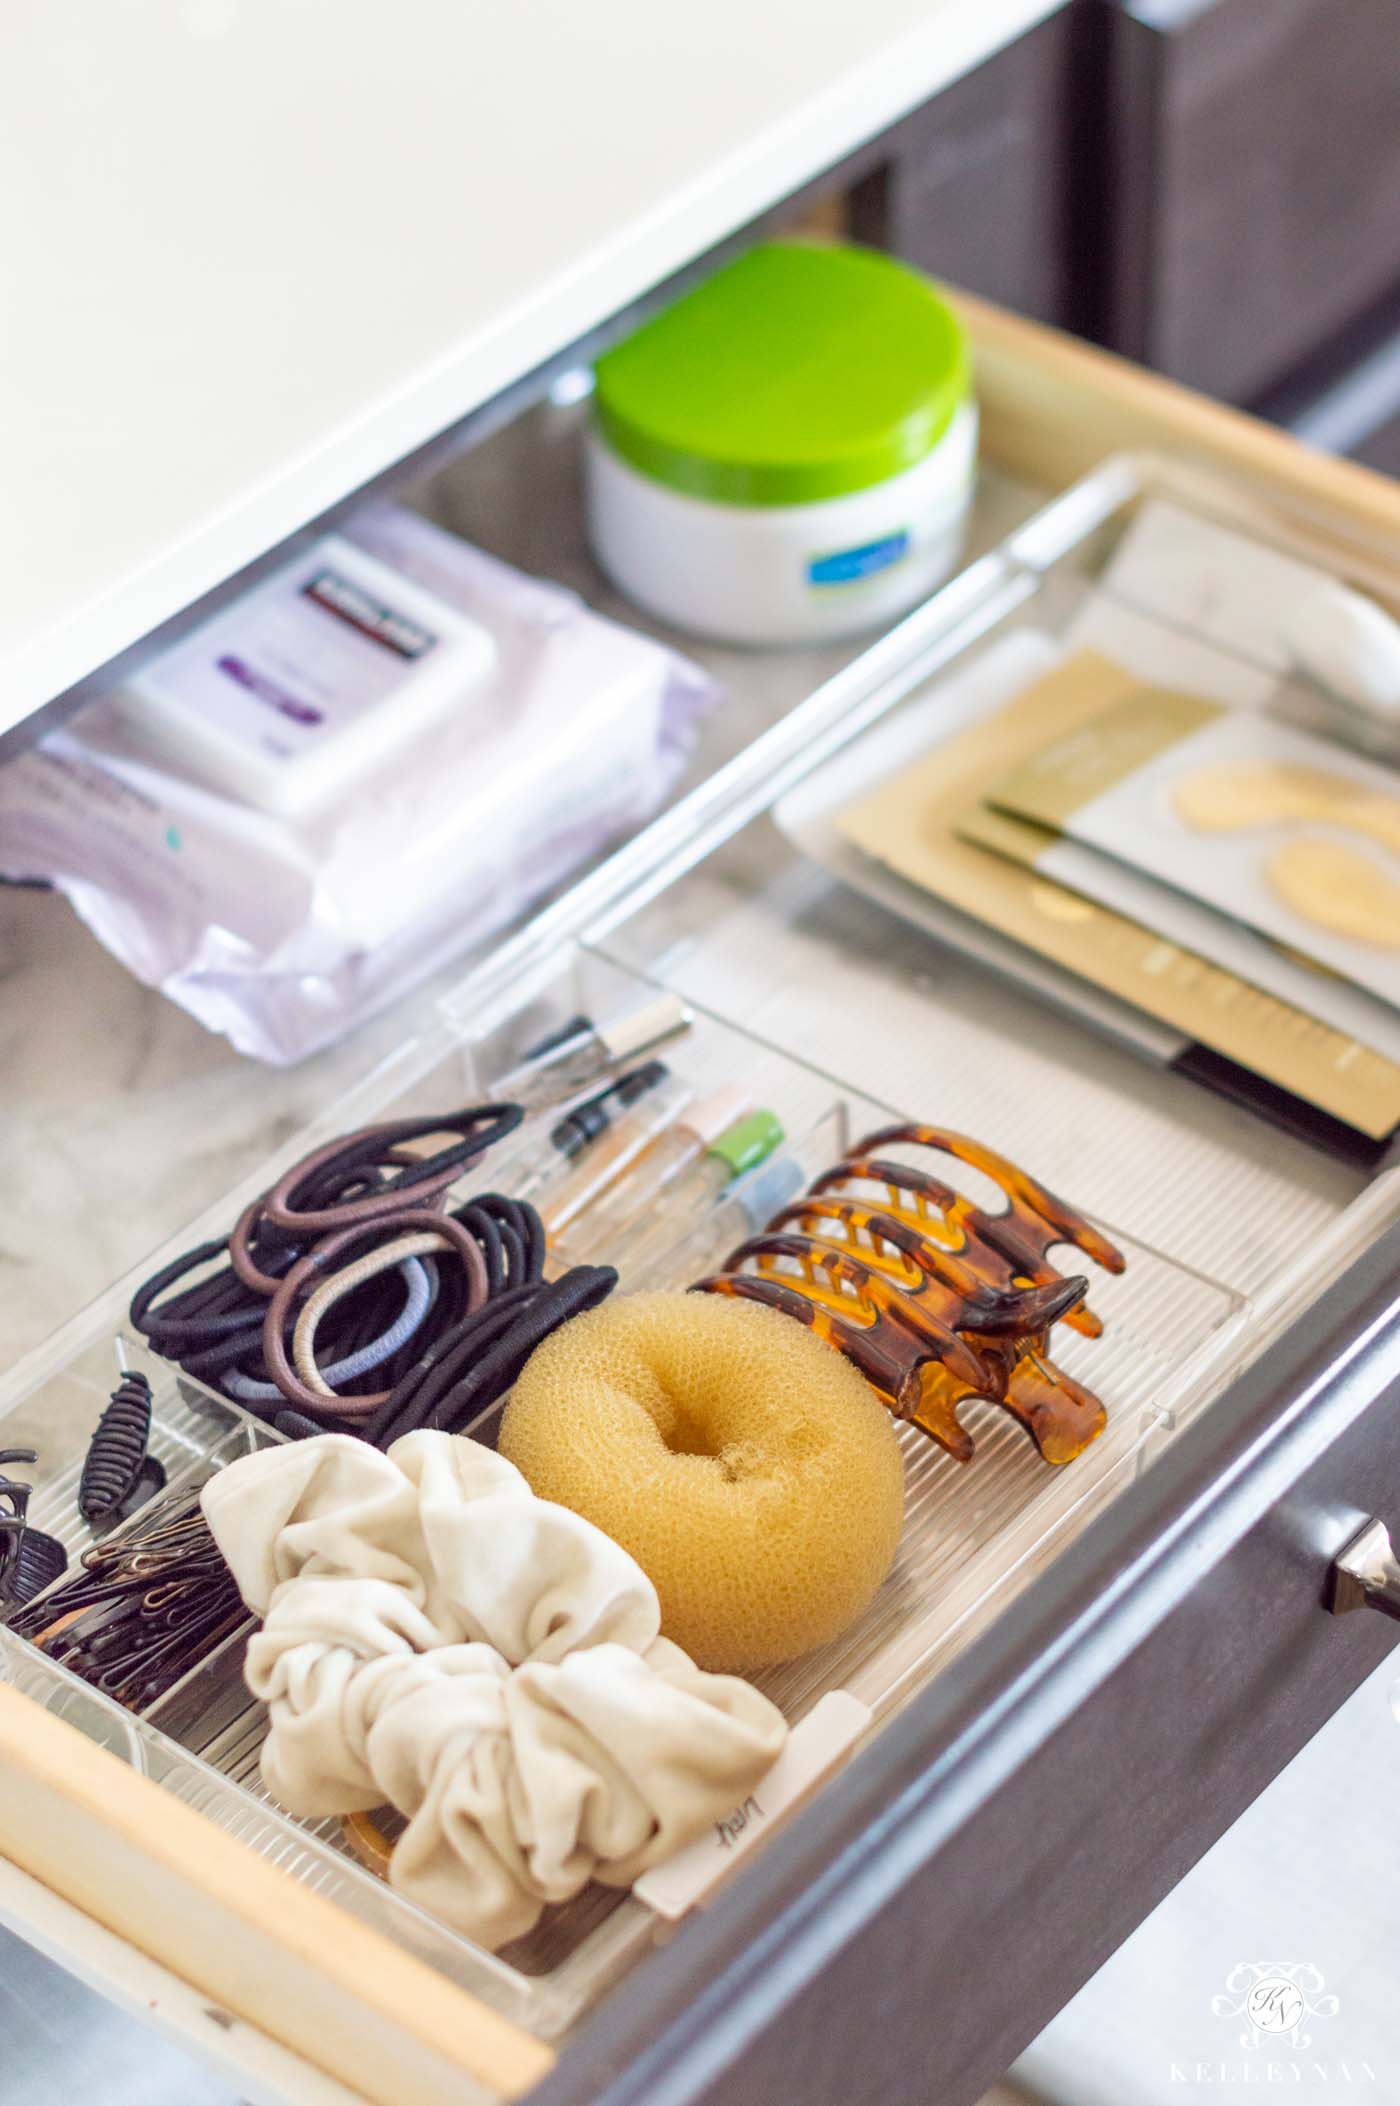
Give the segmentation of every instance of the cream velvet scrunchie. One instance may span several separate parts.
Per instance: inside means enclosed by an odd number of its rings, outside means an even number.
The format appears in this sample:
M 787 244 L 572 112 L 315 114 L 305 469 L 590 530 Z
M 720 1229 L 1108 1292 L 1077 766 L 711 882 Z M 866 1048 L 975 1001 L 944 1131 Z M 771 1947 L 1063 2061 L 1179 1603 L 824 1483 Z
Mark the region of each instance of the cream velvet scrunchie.
M 537 1497 L 505 1458 L 462 1436 L 420 1430 L 381 1452 L 348 1435 L 324 1435 L 262 1451 L 221 1470 L 202 1491 L 203 1512 L 246 1602 L 264 1621 L 247 1648 L 246 1681 L 271 1712 L 261 1767 L 270 1792 L 293 1813 L 317 1816 L 393 1804 L 409 1821 L 390 1858 L 390 1884 L 492 1949 L 531 1928 L 546 1903 L 564 1901 L 591 1879 L 626 1885 L 743 1800 L 779 1755 L 788 1730 L 778 1709 L 742 1679 L 703 1672 L 660 1634 L 656 1591 L 628 1554 L 582 1518 Z

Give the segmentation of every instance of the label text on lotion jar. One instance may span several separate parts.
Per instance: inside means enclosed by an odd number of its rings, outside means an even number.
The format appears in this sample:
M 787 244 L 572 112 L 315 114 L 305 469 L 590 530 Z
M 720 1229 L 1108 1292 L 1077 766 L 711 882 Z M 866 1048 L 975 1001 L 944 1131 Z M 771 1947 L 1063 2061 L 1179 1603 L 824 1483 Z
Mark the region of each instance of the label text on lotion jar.
M 828 1691 L 792 1731 L 777 1761 L 746 1799 L 675 1856 L 646 1872 L 634 1883 L 634 1894 L 660 1915 L 675 1921 L 704 1898 L 738 1858 L 774 1827 L 850 1749 L 871 1723 L 870 1709 L 847 1691 Z

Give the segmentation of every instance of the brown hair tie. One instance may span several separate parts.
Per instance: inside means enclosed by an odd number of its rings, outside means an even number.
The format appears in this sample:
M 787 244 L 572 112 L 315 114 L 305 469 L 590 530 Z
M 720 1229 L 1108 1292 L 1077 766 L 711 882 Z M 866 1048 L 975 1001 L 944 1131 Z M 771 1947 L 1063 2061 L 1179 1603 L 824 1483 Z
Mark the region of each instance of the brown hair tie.
M 316 1335 L 322 1316 L 360 1285 L 402 1265 L 406 1258 L 424 1256 L 442 1247 L 437 1231 L 424 1231 L 393 1238 L 381 1245 L 375 1246 L 339 1270 L 328 1275 L 311 1291 L 296 1320 L 292 1343 L 292 1361 L 301 1379 L 314 1391 L 335 1402 L 339 1401 L 315 1360 Z
M 253 1255 L 253 1246 L 262 1223 L 270 1194 L 264 1193 L 249 1203 L 240 1216 L 228 1241 L 228 1254 L 232 1269 L 240 1281 L 254 1292 L 269 1297 L 275 1293 L 285 1273 L 271 1274 L 262 1270 Z M 421 1195 L 418 1188 L 401 1204 L 425 1204 L 435 1208 L 445 1203 L 446 1185 L 431 1183 Z M 409 1163 L 415 1159 L 395 1145 L 388 1149 L 372 1164 L 360 1168 L 378 1168 Z M 293 1174 L 310 1173 L 327 1151 L 322 1149 L 317 1156 L 303 1158 Z M 341 1201 L 331 1211 L 337 1211 L 359 1203 Z M 377 1133 L 381 1129 L 366 1129 L 365 1133 Z
M 263 1201 L 261 1196 L 251 1202 L 240 1216 L 229 1239 L 228 1251 L 231 1268 L 242 1283 L 255 1292 L 264 1296 L 272 1296 L 280 1284 L 280 1276 L 264 1273 L 251 1255 L 251 1244 L 259 1222 Z
M 474 1311 L 485 1301 L 488 1291 L 487 1267 L 478 1243 L 456 1219 L 428 1208 L 400 1208 L 397 1214 L 368 1223 L 355 1222 L 324 1237 L 277 1282 L 263 1322 L 263 1355 L 268 1374 L 291 1404 L 314 1418 L 337 1417 L 356 1419 L 366 1417 L 389 1399 L 390 1390 L 354 1396 L 319 1394 L 302 1381 L 289 1361 L 284 1338 L 287 1320 L 307 1283 L 319 1275 L 326 1278 L 331 1260 L 372 1230 L 392 1229 L 396 1235 L 411 1230 L 430 1231 L 461 1258 L 468 1284 L 467 1311 Z
M 458 1162 L 432 1172 L 413 1183 L 410 1194 L 392 1187 L 371 1191 L 354 1198 L 299 1212 L 288 1204 L 289 1196 L 310 1176 L 347 1152 L 347 1142 L 344 1138 L 310 1154 L 286 1171 L 257 1204 L 261 1216 L 288 1234 L 313 1235 L 376 1219 L 409 1204 L 424 1205 L 446 1191 L 461 1172 Z M 394 1147 L 394 1128 L 367 1129 L 349 1140 L 368 1144 L 382 1138 L 385 1156 Z M 348 1167 L 368 1169 L 378 1167 L 383 1157 L 378 1154 Z
M 266 1220 L 290 1234 L 310 1234 L 381 1218 L 406 1205 L 420 1205 L 442 1193 L 489 1147 L 519 1125 L 522 1115 L 519 1106 L 487 1103 L 459 1113 L 433 1115 L 372 1126 L 332 1141 L 288 1169 L 263 1198 L 260 1211 Z M 299 1190 L 318 1171 L 342 1164 L 348 1173 L 381 1167 L 387 1159 L 404 1165 L 388 1186 L 357 1198 L 301 1211 L 292 1204 Z M 399 1145 L 439 1133 L 456 1133 L 460 1139 L 428 1157 L 405 1160 L 392 1153 Z

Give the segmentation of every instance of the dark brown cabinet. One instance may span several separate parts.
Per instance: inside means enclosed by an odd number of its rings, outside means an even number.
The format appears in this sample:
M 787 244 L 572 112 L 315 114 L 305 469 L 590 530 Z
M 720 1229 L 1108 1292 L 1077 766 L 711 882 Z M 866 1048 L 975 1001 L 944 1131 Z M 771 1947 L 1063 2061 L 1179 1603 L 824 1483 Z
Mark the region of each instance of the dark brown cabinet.
M 1400 412 L 1374 431 L 1356 451 L 1355 457 L 1386 474 L 1400 477 Z
M 1067 326 L 1074 324 L 1076 219 L 1071 145 L 1082 17 L 1066 7 L 984 63 L 884 135 L 877 164 L 849 193 L 849 225 L 854 237 L 891 250 L 924 270 L 1033 317 Z
M 1400 9 L 1390 0 L 1120 0 L 1104 9 L 1105 169 L 1112 207 L 1099 333 L 1113 347 L 1225 400 L 1251 403 L 1400 283 Z
M 850 230 L 930 271 L 1034 317 L 1068 327 L 1221 399 L 1250 406 L 1290 383 L 1400 291 L 1400 0 L 1068 0 L 1067 5 L 894 128 L 864 160 L 849 198 Z

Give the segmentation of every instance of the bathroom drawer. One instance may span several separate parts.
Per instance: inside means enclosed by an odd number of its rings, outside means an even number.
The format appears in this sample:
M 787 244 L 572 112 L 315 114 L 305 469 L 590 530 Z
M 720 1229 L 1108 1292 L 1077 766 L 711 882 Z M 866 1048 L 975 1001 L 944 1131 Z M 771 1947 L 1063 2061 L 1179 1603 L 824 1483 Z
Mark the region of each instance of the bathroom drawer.
M 969 2103 L 1376 1664 L 1392 1635 L 1380 1618 L 1331 1619 L 1321 1605 L 1328 1559 L 1371 1512 L 1400 1528 L 1400 1173 L 1382 1167 L 1371 1182 L 1328 1170 L 1297 1219 L 1316 1228 L 1317 1264 L 1271 1272 L 1209 1406 L 1162 1419 L 1082 1511 L 1068 1504 L 1039 1548 L 982 1601 L 974 1633 L 889 1710 L 857 1756 L 693 1919 L 664 1941 L 632 1926 L 594 1970 L 603 1997 L 588 2012 L 512 1986 L 503 1969 L 443 1971 L 430 1925 L 341 1905 L 324 1886 L 319 1848 L 270 1849 L 277 1819 L 254 1806 L 242 1824 L 222 1819 L 220 1782 L 74 1685 L 46 1710 L 22 1669 L 0 1693 L 0 1848 L 15 1864 L 200 1990 L 214 2007 L 381 2106 L 538 2095 L 540 2103 L 890 2099 Z M 1031 574 L 1038 526 L 1013 563 L 967 573 L 915 620 L 914 642 L 885 639 L 471 974 L 446 1016 L 444 1044 L 534 986 L 565 939 L 579 938 L 591 972 L 654 979 L 698 969 L 674 932 L 736 932 L 734 1005 L 743 1012 L 741 930 L 751 939 L 786 877 L 765 815 L 780 792 L 888 707 L 992 605 L 1012 605 Z M 1144 448 L 1228 472 L 1262 521 L 1276 502 L 1360 576 L 1400 562 L 1400 494 L 1392 484 L 971 299 L 989 459 L 1050 489 L 1067 486 L 1111 452 Z M 1140 1150 L 1145 1215 L 1176 1223 L 1209 1200 L 1214 1237 L 1228 1246 L 1235 1199 L 1289 1221 L 1288 1177 L 1312 1178 L 1302 1144 L 1257 1133 L 1182 1080 L 1157 1078 L 984 982 L 916 981 L 907 944 L 851 908 L 851 951 L 900 1001 L 927 1000 L 929 1038 L 965 1022 L 1006 1036 L 969 1069 L 948 1036 L 948 1089 L 1014 1120 L 1032 1116 L 1039 1059 L 1064 1080 L 1044 1173 L 1089 1204 L 1068 1164 L 1105 1157 L 1105 1136 L 1073 1104 L 1097 1105 L 1116 1136 L 1106 1177 Z M 11 1378 L 10 1409 L 77 1367 L 107 1318 L 79 1318 Z M 798 901 L 785 962 L 795 969 L 848 910 Z M 711 1007 L 710 1025 L 773 1053 L 758 1020 Z M 365 1113 L 395 1090 L 392 1062 L 356 1098 Z M 839 1046 L 824 1040 L 812 1086 L 843 1071 Z M 882 1042 L 876 1002 L 847 1022 Z M 1213 1185 L 1177 1191 L 1208 1157 Z M 895 1082 L 874 1078 L 870 1100 L 896 1101 Z M 730 857 L 707 891 L 705 858 Z
M 1253 402 L 1387 292 L 1400 274 L 1400 223 L 1393 207 L 1400 176 L 1400 47 L 1391 0 L 1353 0 L 1342 8 L 1317 0 L 1105 0 L 1108 96 L 1105 124 L 1113 221 L 1107 306 L 1095 334 L 1125 353 L 1226 400 Z

